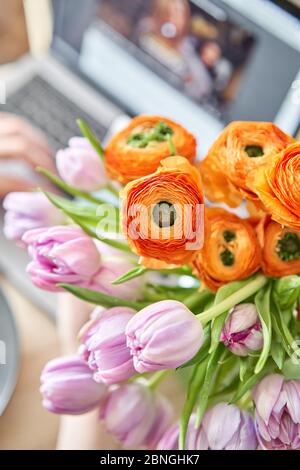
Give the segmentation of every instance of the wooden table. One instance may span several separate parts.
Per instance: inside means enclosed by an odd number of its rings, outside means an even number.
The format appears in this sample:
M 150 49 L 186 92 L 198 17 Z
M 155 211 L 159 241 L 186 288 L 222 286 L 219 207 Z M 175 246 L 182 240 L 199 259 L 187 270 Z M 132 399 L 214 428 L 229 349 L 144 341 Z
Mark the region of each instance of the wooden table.
M 41 404 L 41 397 L 39 391 L 39 380 L 41 369 L 48 360 L 59 355 L 57 337 L 54 323 L 42 312 L 37 309 L 33 304 L 18 293 L 15 288 L 4 279 L 0 277 L 0 284 L 11 306 L 18 328 L 21 345 L 21 361 L 19 378 L 15 392 L 8 406 L 0 420 L 0 449 L 55 449 L 58 426 L 58 417 L 44 410 Z

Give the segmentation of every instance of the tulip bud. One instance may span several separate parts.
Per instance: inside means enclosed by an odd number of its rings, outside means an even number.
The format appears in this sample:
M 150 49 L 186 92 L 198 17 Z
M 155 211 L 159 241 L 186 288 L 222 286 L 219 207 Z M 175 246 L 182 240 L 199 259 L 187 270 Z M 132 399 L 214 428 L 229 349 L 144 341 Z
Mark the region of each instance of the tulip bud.
M 21 241 L 22 237 L 26 231 L 42 227 L 47 227 L 65 222 L 65 216 L 58 209 L 54 207 L 43 193 L 39 192 L 14 192 L 7 195 L 3 202 L 3 206 L 6 211 L 4 218 L 4 234 L 8 239 L 15 240 L 18 244 L 23 245 Z
M 148 388 L 142 384 L 137 382 L 129 384 L 121 385 L 111 390 L 105 400 L 100 410 L 100 417 L 104 422 L 107 431 L 117 438 L 124 446 L 137 448 L 143 444 L 152 427 L 155 417 L 155 401 L 154 396 Z
M 66 183 L 75 187 L 83 191 L 91 192 L 99 189 L 107 183 L 107 179 L 103 162 L 100 157 L 85 138 L 75 137 L 69 140 L 69 147 L 63 150 L 58 150 L 56 157 L 56 163 L 59 174 Z
M 125 329 L 128 322 L 136 312 L 132 309 L 124 307 L 117 307 L 102 311 L 101 307 L 96 309 L 93 313 L 94 319 L 87 323 L 81 331 L 80 335 L 84 353 L 84 358 L 87 360 L 90 367 L 94 372 L 94 380 L 109 384 L 114 384 L 126 380 L 136 373 L 133 365 L 133 361 L 129 349 L 126 344 Z
M 168 400 L 164 397 L 160 395 L 156 395 L 155 414 L 155 418 L 152 426 L 148 435 L 145 441 L 145 445 L 150 449 L 156 449 L 157 444 L 161 439 L 171 424 L 171 421 L 173 413 L 172 408 Z
M 185 305 L 180 302 L 171 300 L 165 300 L 153 304 L 143 309 L 130 320 L 126 328 L 127 344 L 130 348 L 133 356 L 135 369 L 140 373 L 149 372 L 171 368 L 176 368 L 191 359 L 199 350 L 203 343 L 204 338 L 203 331 L 200 321 L 196 317 Z
M 250 303 L 248 304 L 244 304 L 236 305 L 229 313 L 229 315 L 225 322 L 221 335 L 221 340 L 232 353 L 239 356 L 247 356 L 250 352 L 260 350 L 263 345 L 263 337 L 261 324 L 255 305 Z
M 285 382 L 284 377 L 278 374 L 273 374 L 264 378 L 255 388 L 253 392 L 253 397 L 256 410 L 255 414 L 257 434 L 261 447 L 266 450 L 300 450 L 300 380 L 293 380 Z
M 99 270 L 101 265 L 100 255 L 93 240 L 84 233 L 79 227 L 69 226 L 59 226 L 51 228 L 44 228 L 33 230 L 26 232 L 22 239 L 24 243 L 28 246 L 28 252 L 34 260 L 27 266 L 27 271 L 30 275 L 34 284 L 38 287 L 50 291 L 59 291 L 57 284 L 62 283 L 75 284 L 84 287 L 89 287 L 92 283 L 94 277 Z
M 61 414 L 82 414 L 87 412 L 96 407 L 106 394 L 106 388 L 103 384 L 97 383 L 93 380 L 93 374 L 86 363 L 76 355 L 72 356 L 58 358 L 49 362 L 42 371 L 41 378 L 41 386 L 40 390 L 43 397 L 43 406 L 48 410 L 54 413 Z
M 258 447 L 253 418 L 247 413 L 235 406 L 224 403 L 219 403 L 208 410 L 205 414 L 201 424 L 198 428 L 195 427 L 196 417 L 192 414 L 189 424 L 186 437 L 186 443 L 185 448 L 188 450 L 254 450 Z M 157 448 L 160 450 L 178 450 L 179 429 L 179 425 L 176 424 L 168 430 L 159 443 Z

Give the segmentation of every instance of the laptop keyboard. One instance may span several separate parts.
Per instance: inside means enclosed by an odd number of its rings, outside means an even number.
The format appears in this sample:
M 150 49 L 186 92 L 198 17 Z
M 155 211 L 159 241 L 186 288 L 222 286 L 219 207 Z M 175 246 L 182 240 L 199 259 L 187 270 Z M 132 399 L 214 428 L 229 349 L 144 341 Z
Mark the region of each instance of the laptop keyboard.
M 81 135 L 75 120 L 81 118 L 86 121 L 100 139 L 103 139 L 107 129 L 96 121 L 57 90 L 39 76 L 35 76 L 25 85 L 13 94 L 9 96 L 5 105 L 0 106 L 1 111 L 16 114 L 27 119 L 44 132 L 48 138 L 49 143 L 54 151 L 66 147 L 69 139 L 76 135 Z

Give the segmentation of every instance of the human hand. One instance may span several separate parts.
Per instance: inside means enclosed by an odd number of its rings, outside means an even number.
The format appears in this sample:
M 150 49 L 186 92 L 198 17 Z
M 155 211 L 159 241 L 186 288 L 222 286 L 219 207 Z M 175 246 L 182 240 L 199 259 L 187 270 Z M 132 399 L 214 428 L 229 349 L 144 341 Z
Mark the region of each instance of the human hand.
M 44 135 L 37 129 L 33 127 L 26 121 L 14 115 L 5 113 L 0 113 L 0 160 L 20 160 L 24 162 L 33 169 L 40 165 L 52 171 L 55 171 L 55 167 L 52 152 Z M 0 198 L 11 191 L 24 191 L 32 189 L 33 184 L 29 181 L 20 177 L 12 176 L 1 177 L 0 190 Z

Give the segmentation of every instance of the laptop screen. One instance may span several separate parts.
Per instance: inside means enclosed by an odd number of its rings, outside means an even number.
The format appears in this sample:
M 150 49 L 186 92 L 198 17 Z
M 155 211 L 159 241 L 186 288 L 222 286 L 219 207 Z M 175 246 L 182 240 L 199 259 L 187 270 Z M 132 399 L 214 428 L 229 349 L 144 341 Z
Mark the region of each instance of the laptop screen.
M 222 117 L 236 96 L 243 78 L 245 67 L 255 44 L 255 36 L 244 27 L 229 19 L 225 11 L 209 2 L 201 2 L 201 7 L 195 2 L 176 0 L 100 0 L 85 2 L 86 6 L 83 15 L 77 15 L 75 28 L 74 24 L 74 1 L 65 3 L 64 20 L 60 27 L 68 43 L 75 50 L 79 52 L 82 44 L 82 34 L 90 27 L 97 28 L 112 40 L 130 52 L 142 63 L 148 67 L 160 77 L 198 104 L 200 104 L 217 117 Z
M 55 23 L 53 48 L 66 60 L 72 63 L 99 87 L 133 113 L 164 113 L 178 119 L 190 120 L 195 129 L 202 121 L 215 133 L 223 124 L 232 120 L 275 120 L 299 69 L 299 50 L 293 28 L 299 33 L 298 25 L 293 24 L 298 21 L 269 0 L 253 0 L 249 3 L 239 0 L 87 0 L 53 0 Z M 286 131 L 295 132 L 295 122 L 287 126 Z

